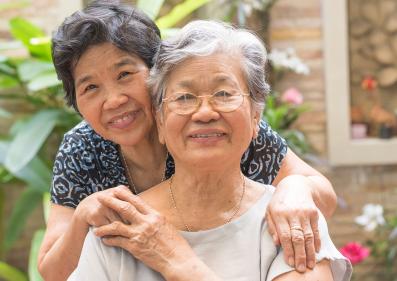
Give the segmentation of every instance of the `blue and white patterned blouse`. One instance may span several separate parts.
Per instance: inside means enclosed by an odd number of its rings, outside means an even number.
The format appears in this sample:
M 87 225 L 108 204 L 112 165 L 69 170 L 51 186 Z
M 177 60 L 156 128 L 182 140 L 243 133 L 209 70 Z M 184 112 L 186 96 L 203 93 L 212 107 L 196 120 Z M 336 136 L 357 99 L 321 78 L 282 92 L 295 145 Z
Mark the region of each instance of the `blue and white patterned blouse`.
M 76 208 L 80 201 L 95 192 L 100 191 L 120 185 L 128 185 L 127 176 L 121 159 L 119 153 L 117 144 L 103 138 L 94 131 L 88 123 L 83 121 L 66 133 L 57 153 L 53 169 L 53 178 L 51 190 L 51 202 L 61 205 Z M 260 121 L 260 130 L 257 138 L 251 142 L 250 146 L 244 154 L 241 161 L 241 170 L 250 179 L 266 184 L 271 184 L 279 171 L 281 163 L 287 152 L 287 146 L 285 140 L 272 130 L 266 122 Z M 174 163 L 172 157 L 169 155 L 166 161 L 166 165 L 165 178 L 169 178 L 174 172 Z

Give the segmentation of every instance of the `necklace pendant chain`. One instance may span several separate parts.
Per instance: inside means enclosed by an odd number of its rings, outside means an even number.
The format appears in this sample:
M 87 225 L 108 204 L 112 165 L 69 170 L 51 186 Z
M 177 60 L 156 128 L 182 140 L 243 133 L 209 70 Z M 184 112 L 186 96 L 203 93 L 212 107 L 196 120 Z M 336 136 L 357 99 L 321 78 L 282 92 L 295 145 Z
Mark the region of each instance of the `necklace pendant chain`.
M 121 156 L 122 161 L 125 169 L 126 170 L 127 180 L 129 184 L 132 188 L 134 193 L 139 196 L 138 190 L 134 183 L 134 182 L 130 173 L 130 170 L 128 164 L 122 151 L 120 145 L 119 148 L 119 153 Z M 162 182 L 165 180 L 166 176 L 166 172 L 167 166 L 166 162 L 168 157 L 168 153 L 167 152 L 164 168 L 163 175 L 161 181 Z
M 182 214 L 177 207 L 175 198 L 172 187 L 173 179 L 173 175 L 172 175 L 169 181 L 169 191 L 172 204 L 180 220 L 184 226 L 186 231 L 191 232 L 192 232 L 192 230 L 188 225 L 183 218 Z M 232 208 L 235 209 L 235 210 L 231 216 L 226 220 L 224 222 L 222 225 L 229 223 L 233 220 L 240 210 L 245 193 L 246 189 L 246 180 L 243 174 L 241 174 L 243 182 L 243 188 L 241 196 L 239 202 Z

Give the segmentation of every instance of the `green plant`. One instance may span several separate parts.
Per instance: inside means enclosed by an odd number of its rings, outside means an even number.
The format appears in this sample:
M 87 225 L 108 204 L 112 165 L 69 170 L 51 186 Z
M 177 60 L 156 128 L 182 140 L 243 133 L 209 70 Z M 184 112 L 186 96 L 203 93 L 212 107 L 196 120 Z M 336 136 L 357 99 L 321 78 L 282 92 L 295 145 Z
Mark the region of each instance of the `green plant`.
M 40 28 L 21 18 L 15 18 L 10 21 L 10 32 L 16 41 L 2 44 L 0 51 L 14 49 L 18 50 L 22 48 L 27 49 L 27 55 L 23 57 L 0 55 L 0 117 L 13 122 L 6 135 L 0 135 L 0 210 L 1 214 L 0 227 L 4 224 L 3 206 L 6 199 L 6 191 L 10 182 L 15 182 L 26 186 L 14 206 L 5 229 L 5 234 L 1 241 L 0 252 L 4 253 L 11 248 L 20 235 L 26 221 L 33 210 L 42 204 L 47 218 L 49 202 L 49 191 L 51 183 L 51 170 L 55 151 L 64 132 L 68 130 L 81 120 L 75 112 L 65 106 L 63 100 L 63 90 L 55 72 L 51 58 L 50 38 L 43 33 Z M 168 14 L 161 17 L 156 21 L 162 30 L 163 36 L 167 36 L 174 31 L 173 26 L 182 19 L 189 15 L 195 10 L 211 0 L 186 0 L 174 7 Z M 43 237 L 44 229 L 36 231 L 32 240 L 29 262 L 28 276 L 30 281 L 37 281 L 42 280 L 37 270 L 37 253 Z M 26 275 L 4 262 L 0 262 L 0 277 L 6 280 L 21 281 L 27 280 Z M 148 14 L 155 19 L 165 1 L 143 0 L 136 4 Z M 20 112 L 9 112 L 2 104 L 10 104 L 21 108 Z
M 293 125 L 300 115 L 302 113 L 308 110 L 308 107 L 302 104 L 295 104 L 291 102 L 283 101 L 283 99 L 279 96 L 277 92 L 272 92 L 272 94 L 267 98 L 265 108 L 263 113 L 263 117 L 271 127 L 281 135 L 286 140 L 289 147 L 294 151 L 300 155 L 303 155 L 309 151 L 309 147 L 306 140 L 305 136 L 302 132 L 298 130 L 293 128 Z

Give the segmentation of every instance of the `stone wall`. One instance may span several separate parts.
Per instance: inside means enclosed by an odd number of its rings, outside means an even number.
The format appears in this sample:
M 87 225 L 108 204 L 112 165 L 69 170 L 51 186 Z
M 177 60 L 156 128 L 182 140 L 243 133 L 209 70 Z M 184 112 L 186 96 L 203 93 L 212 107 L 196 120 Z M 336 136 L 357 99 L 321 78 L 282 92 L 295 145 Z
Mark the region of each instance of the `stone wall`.
M 272 10 L 271 31 L 271 46 L 277 48 L 283 48 L 292 47 L 296 49 L 297 53 L 311 68 L 311 73 L 307 76 L 301 76 L 293 74 L 288 74 L 276 85 L 276 89 L 281 91 L 293 86 L 298 88 L 304 95 L 305 101 L 310 107 L 310 111 L 304 114 L 298 123 L 298 127 L 305 132 L 311 145 L 320 157 L 317 161 L 316 167 L 321 171 L 331 180 L 338 195 L 340 204 L 334 216 L 328 221 L 331 234 L 338 247 L 350 241 L 359 241 L 363 242 L 371 235 L 363 232 L 362 228 L 354 224 L 354 218 L 361 213 L 362 206 L 368 202 L 383 204 L 387 210 L 396 210 L 397 194 L 397 166 L 336 167 L 332 167 L 327 164 L 326 102 L 325 95 L 324 66 L 322 19 L 322 9 L 320 0 L 307 0 L 303 1 L 285 0 L 279 0 Z M 373 273 L 379 270 L 370 260 L 354 267 L 357 280 L 377 280 Z

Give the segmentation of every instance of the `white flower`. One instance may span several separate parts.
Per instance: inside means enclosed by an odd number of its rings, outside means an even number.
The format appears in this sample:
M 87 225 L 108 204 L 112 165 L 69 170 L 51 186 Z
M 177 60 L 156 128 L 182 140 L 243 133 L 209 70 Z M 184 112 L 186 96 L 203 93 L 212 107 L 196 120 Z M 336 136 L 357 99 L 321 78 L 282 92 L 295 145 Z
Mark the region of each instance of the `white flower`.
M 299 57 L 298 58 L 295 51 L 293 48 L 289 48 L 284 51 L 283 51 L 276 49 L 271 50 L 268 57 L 269 59 L 272 63 L 275 68 L 280 68 L 278 69 L 286 68 L 291 70 L 299 74 L 309 75 L 310 71 L 309 67 L 305 64 L 303 63 Z
M 355 218 L 355 222 L 360 225 L 364 226 L 365 231 L 373 231 L 378 225 L 382 225 L 385 224 L 385 220 L 383 216 L 383 206 L 378 204 L 366 204 L 363 208 L 363 214 Z

